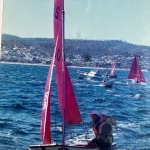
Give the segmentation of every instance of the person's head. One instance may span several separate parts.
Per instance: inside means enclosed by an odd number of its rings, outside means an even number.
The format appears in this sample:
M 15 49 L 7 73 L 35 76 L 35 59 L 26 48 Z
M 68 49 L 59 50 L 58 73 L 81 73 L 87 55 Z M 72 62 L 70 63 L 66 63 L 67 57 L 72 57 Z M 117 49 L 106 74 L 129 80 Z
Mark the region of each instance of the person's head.
M 99 112 L 97 110 L 93 110 L 89 115 L 91 118 L 94 123 L 96 119 L 99 118 Z
M 102 110 L 102 112 L 100 114 L 101 120 L 106 120 L 109 115 L 109 112 L 106 110 Z

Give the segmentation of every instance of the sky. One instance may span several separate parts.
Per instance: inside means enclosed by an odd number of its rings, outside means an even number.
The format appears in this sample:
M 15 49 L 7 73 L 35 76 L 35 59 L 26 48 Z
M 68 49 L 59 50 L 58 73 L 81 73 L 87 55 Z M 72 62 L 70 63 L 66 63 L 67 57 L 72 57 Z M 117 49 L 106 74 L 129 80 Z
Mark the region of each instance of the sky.
M 65 38 L 70 39 L 79 39 L 102 40 L 120 40 L 139 45 L 143 45 L 150 46 L 150 0 L 65 0 Z M 53 0 L 4 0 L 3 4 L 2 33 L 14 35 L 21 37 L 30 37 L 49 38 L 53 38 Z
M 3 6 L 2 8 L 3 4 L 3 0 L 0 0 L 0 35 L 1 35 L 2 29 L 2 14 Z M 1 58 L 1 36 L 0 37 L 0 60 Z

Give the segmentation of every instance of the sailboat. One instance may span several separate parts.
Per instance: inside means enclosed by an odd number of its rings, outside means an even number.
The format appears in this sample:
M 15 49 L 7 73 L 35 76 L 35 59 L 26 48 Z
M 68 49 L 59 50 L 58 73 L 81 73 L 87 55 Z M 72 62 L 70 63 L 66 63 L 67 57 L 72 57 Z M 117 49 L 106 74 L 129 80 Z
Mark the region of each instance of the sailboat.
M 100 85 L 108 88 L 112 88 L 114 83 L 114 79 L 111 78 L 117 78 L 117 75 L 114 74 L 115 69 L 116 65 L 116 61 L 115 59 L 112 65 L 110 76 L 109 76 L 107 72 L 103 75 L 103 79 Z
M 114 80 L 110 79 L 103 79 L 100 85 L 108 88 L 112 88 L 114 83 Z
M 116 61 L 115 59 L 112 65 L 110 76 L 110 78 L 117 78 L 117 75 L 114 74 L 115 69 L 116 65 Z
M 64 57 L 64 43 L 64 22 L 63 24 L 64 16 L 64 1 L 62 0 L 54 0 L 54 51 L 51 63 L 49 70 L 46 84 L 45 89 L 43 103 L 42 107 L 41 128 L 41 135 L 43 144 L 37 145 L 29 146 L 29 150 L 70 150 L 68 149 L 77 150 L 101 150 L 98 148 L 93 148 L 87 147 L 84 145 L 78 145 L 70 146 L 65 144 L 65 124 L 69 123 L 70 124 L 78 124 L 82 122 L 81 114 L 80 113 L 71 81 Z M 56 74 L 57 90 L 58 98 L 58 102 L 60 107 L 62 118 L 62 144 L 54 144 L 52 141 L 51 135 L 50 114 L 50 93 L 52 89 L 51 88 L 52 75 L 54 66 L 54 62 L 55 64 Z M 117 143 L 113 143 L 111 147 L 115 150 L 116 144 Z
M 130 82 L 133 83 L 137 83 L 135 84 L 140 83 L 146 83 L 146 81 L 140 68 L 138 62 L 136 54 L 135 56 L 131 66 L 130 71 L 128 75 L 128 80 L 132 81 Z

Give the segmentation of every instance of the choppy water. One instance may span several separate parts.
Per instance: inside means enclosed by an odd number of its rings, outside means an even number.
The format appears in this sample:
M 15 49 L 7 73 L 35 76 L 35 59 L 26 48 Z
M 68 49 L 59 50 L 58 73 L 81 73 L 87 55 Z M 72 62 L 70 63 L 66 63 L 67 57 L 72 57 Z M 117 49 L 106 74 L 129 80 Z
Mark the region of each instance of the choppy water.
M 126 82 L 128 71 L 122 70 L 115 70 L 119 78 L 115 80 L 113 88 L 109 89 L 100 86 L 100 82 L 86 79 L 82 80 L 77 78 L 76 70 L 85 71 L 90 71 L 90 69 L 69 68 L 70 75 L 72 80 L 82 117 L 85 124 L 75 126 L 67 127 L 66 132 L 66 143 L 86 143 L 88 138 L 93 137 L 91 126 L 91 121 L 88 114 L 94 109 L 101 111 L 103 109 L 108 109 L 117 120 L 117 125 L 114 129 L 114 141 L 117 142 L 117 150 L 146 150 L 150 149 L 150 79 L 149 72 L 143 72 L 147 82 L 147 85 L 127 85 Z M 41 144 L 40 129 L 41 107 L 45 85 L 46 80 L 49 67 L 45 66 L 19 65 L 15 64 L 0 64 L 0 150 L 6 149 L 19 150 L 27 150 L 29 145 Z M 51 114 L 52 112 L 52 135 L 55 142 L 61 143 L 61 119 L 59 109 L 57 102 L 57 93 L 55 90 L 55 80 L 53 80 L 52 91 Z M 106 71 L 102 70 L 100 71 L 104 72 Z M 54 125 L 56 121 L 57 125 Z

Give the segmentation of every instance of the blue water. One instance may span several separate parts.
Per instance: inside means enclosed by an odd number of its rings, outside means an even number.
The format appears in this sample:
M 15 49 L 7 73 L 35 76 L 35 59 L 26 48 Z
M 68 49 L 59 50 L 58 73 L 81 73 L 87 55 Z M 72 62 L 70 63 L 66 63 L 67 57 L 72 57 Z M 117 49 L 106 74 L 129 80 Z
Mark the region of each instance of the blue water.
M 88 114 L 94 109 L 100 111 L 103 109 L 108 109 L 117 120 L 117 126 L 114 127 L 114 142 L 117 142 L 117 150 L 146 150 L 150 149 L 150 77 L 149 72 L 143 72 L 147 82 L 147 85 L 127 85 L 126 80 L 129 72 L 125 70 L 115 70 L 118 77 L 115 81 L 113 88 L 107 88 L 100 86 L 100 81 L 87 80 L 87 79 L 82 80 L 77 78 L 76 70 L 85 71 L 90 71 L 90 69 L 80 68 L 69 68 L 69 70 L 73 85 L 84 124 L 82 125 L 70 126 L 66 128 L 66 143 L 87 143 L 89 138 L 93 137 L 90 118 Z M 17 150 L 27 150 L 30 145 L 41 144 L 40 129 L 41 107 L 45 85 L 46 80 L 49 67 L 47 66 L 24 65 L 10 64 L 0 64 L 0 150 L 6 149 Z M 59 108 L 57 101 L 57 93 L 55 89 L 56 85 L 55 79 L 53 77 L 52 86 L 52 99 L 51 103 L 52 107 L 51 109 L 52 117 L 51 124 L 52 122 L 52 134 L 54 142 L 61 143 L 61 118 Z M 100 70 L 104 73 L 107 70 Z

